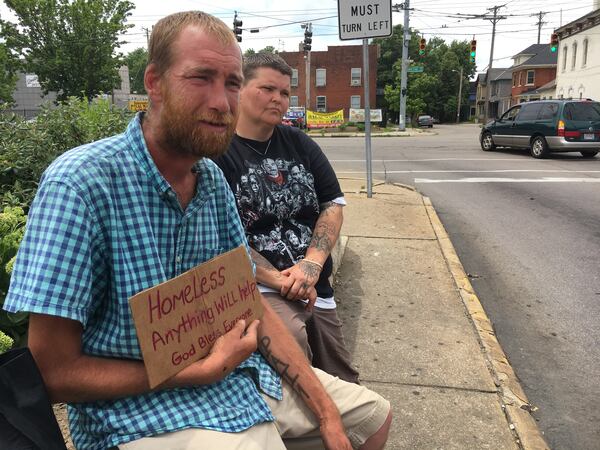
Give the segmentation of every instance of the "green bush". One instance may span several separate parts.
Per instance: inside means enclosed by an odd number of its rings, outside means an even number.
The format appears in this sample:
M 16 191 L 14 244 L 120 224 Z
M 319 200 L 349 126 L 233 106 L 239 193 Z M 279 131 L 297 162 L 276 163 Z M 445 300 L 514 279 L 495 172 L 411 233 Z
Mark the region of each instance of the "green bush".
M 363 132 L 365 131 L 365 124 L 363 123 L 359 123 L 355 126 L 357 126 L 358 131 Z
M 33 120 L 26 121 L 22 117 L 0 110 L 0 212 L 0 274 L 0 331 L 12 338 L 17 346 L 25 344 L 28 321 L 28 313 L 9 314 L 1 309 L 9 287 L 10 275 L 19 244 L 24 233 L 27 212 L 35 195 L 40 177 L 44 171 L 53 160 L 67 150 L 90 142 L 123 132 L 133 114 L 127 110 L 114 107 L 104 100 L 90 102 L 73 98 L 55 108 L 44 107 L 41 113 Z
M 54 108 L 44 107 L 41 113 L 34 120 L 26 121 L 20 116 L 0 112 L 0 189 L 0 208 L 6 206 L 21 206 L 27 211 L 37 189 L 38 182 L 43 172 L 54 159 L 67 150 L 123 131 L 133 114 L 129 111 L 112 107 L 106 100 L 90 101 L 71 98 L 66 103 Z
M 0 308 L 2 307 L 8 290 L 12 269 L 17 251 L 25 230 L 26 217 L 22 208 L 18 207 L 6 207 L 0 214 Z M 28 315 L 25 313 L 12 314 L 0 309 L 0 331 L 12 337 L 18 345 L 24 344 L 27 327 Z
M 0 354 L 1 354 L 9 350 L 12 346 L 14 342 L 13 339 L 8 336 L 1 331 L 0 332 Z

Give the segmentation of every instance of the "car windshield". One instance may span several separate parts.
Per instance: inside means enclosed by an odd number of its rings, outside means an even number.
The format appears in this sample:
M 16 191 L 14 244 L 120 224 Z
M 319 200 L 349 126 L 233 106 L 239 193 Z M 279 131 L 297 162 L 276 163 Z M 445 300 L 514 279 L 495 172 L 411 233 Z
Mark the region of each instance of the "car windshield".
M 427 115 L 423 115 L 418 117 L 420 118 L 418 119 L 428 119 L 431 117 Z
M 592 102 L 579 102 L 575 103 L 566 103 L 565 108 L 564 114 L 566 119 L 576 121 L 600 121 L 600 103 Z

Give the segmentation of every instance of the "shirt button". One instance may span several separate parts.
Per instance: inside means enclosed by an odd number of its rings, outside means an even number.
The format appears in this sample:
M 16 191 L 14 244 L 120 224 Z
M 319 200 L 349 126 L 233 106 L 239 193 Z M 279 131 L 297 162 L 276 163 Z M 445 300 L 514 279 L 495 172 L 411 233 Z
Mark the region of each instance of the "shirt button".
M 176 262 L 179 263 L 181 263 L 182 258 L 180 257 L 182 256 L 177 256 L 176 258 Z

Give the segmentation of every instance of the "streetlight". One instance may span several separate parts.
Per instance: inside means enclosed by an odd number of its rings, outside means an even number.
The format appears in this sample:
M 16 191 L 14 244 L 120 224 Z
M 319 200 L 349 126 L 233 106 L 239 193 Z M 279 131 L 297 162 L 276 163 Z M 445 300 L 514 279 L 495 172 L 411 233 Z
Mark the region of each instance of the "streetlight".
M 462 87 L 463 73 L 463 69 L 462 65 L 460 69 L 459 82 L 459 86 L 458 99 L 457 106 L 456 123 L 458 124 L 460 120 L 460 111 L 462 95 Z M 454 69 L 451 71 L 454 72 L 458 73 L 459 71 L 458 71 Z

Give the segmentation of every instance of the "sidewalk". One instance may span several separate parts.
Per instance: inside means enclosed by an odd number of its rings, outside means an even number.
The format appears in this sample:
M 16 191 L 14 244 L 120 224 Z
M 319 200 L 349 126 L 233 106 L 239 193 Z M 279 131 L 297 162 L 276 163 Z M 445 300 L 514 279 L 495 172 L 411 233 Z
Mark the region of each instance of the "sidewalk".
M 436 135 L 437 133 L 434 128 L 429 129 L 415 128 L 406 128 L 406 131 L 372 131 L 371 136 L 374 137 L 406 137 L 422 135 Z M 342 137 L 365 137 L 365 132 L 355 131 L 350 132 L 344 131 L 327 132 L 326 129 L 322 129 L 323 131 L 316 129 L 314 129 L 307 132 L 307 135 L 313 138 L 329 137 L 333 137 L 337 138 Z
M 344 211 L 341 267 L 336 275 L 335 287 L 346 340 L 364 384 L 391 400 L 395 417 L 387 449 L 544 449 L 548 448 L 530 412 L 530 406 L 494 334 L 493 329 L 472 288 L 448 237 L 429 200 L 409 187 L 389 184 L 375 184 L 372 199 L 367 198 L 365 180 L 340 179 L 348 204 Z

